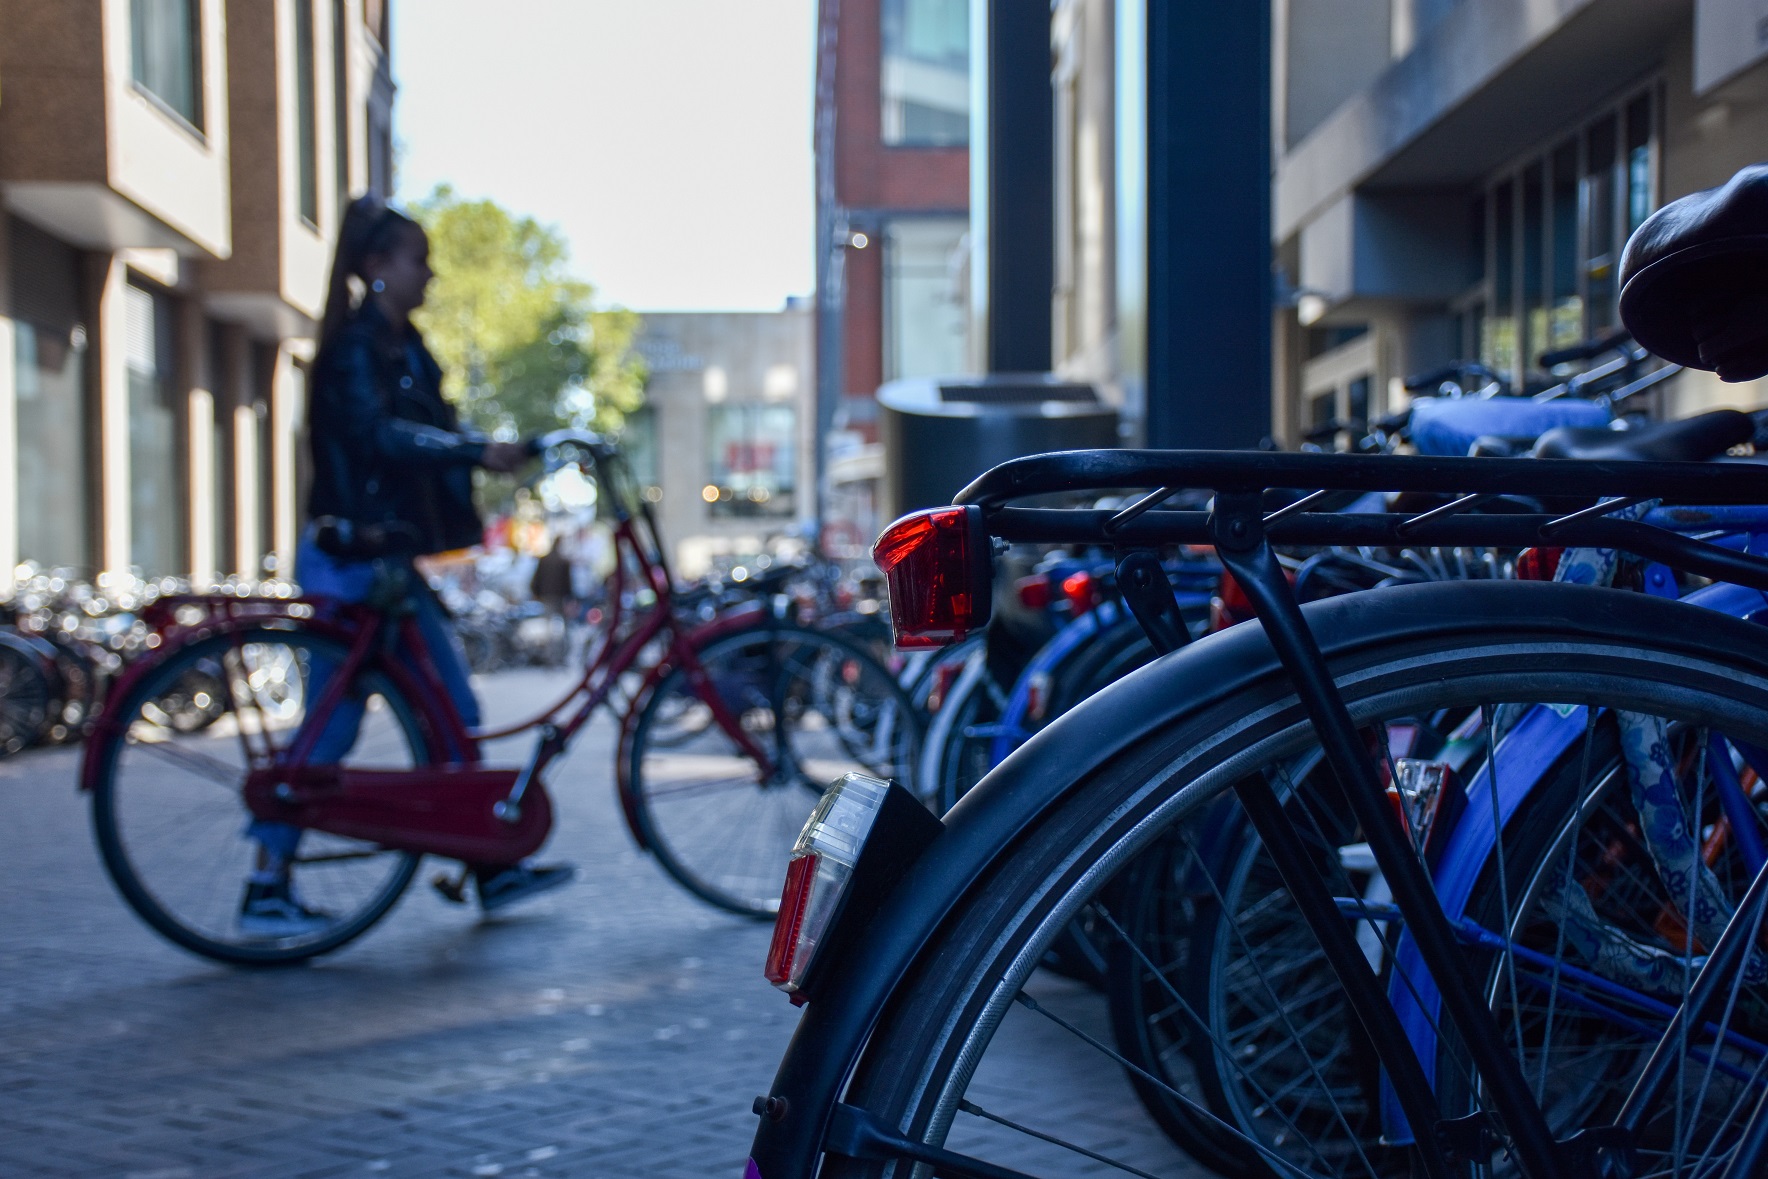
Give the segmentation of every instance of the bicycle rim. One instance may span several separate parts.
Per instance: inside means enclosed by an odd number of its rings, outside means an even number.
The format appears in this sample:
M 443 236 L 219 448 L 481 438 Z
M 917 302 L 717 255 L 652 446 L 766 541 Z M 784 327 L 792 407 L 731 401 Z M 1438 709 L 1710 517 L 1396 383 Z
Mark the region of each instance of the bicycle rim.
M 283 937 L 242 929 L 241 904 L 246 882 L 262 862 L 241 792 L 248 769 L 286 750 L 307 717 L 308 689 L 341 665 L 346 652 L 339 644 L 295 630 L 265 630 L 207 640 L 176 653 L 117 704 L 110 736 L 87 751 L 103 763 L 93 802 L 94 831 L 105 865 L 124 899 L 157 931 L 188 950 L 223 961 L 261 965 L 294 962 L 334 950 L 372 927 L 398 900 L 415 872 L 419 857 L 315 830 L 285 833 L 295 846 L 290 878 L 300 902 L 330 918 L 320 926 Z M 348 691 L 337 713 L 361 713 L 352 741 L 346 716 L 334 741 L 341 763 L 358 768 L 407 769 L 432 761 L 418 715 L 382 675 L 368 671 Z
M 1249 1165 L 1286 1174 L 1384 1176 L 1406 1173 L 1409 1151 L 1382 1142 L 1395 1129 L 1376 1068 L 1331 980 L 1316 969 L 1317 945 L 1296 942 L 1296 921 L 1281 919 L 1286 896 L 1256 871 L 1261 849 L 1201 842 L 1203 818 L 1248 774 L 1264 774 L 1285 800 L 1392 996 L 1430 988 L 1427 976 L 1394 968 L 1400 933 L 1355 833 L 1322 817 L 1344 813 L 1322 789 L 1294 779 L 1313 749 L 1308 724 L 1294 699 L 1267 687 L 1224 702 L 1177 733 L 1161 734 L 1115 760 L 1056 809 L 981 883 L 905 985 L 862 1059 L 847 1099 L 915 1137 L 1039 1174 L 1061 1173 L 1091 1151 L 1124 1174 L 1178 1174 L 1155 1129 L 1127 1147 L 1121 1125 L 1104 1132 L 1062 1112 L 1098 1103 L 1126 1068 L 1198 1117 L 1213 1115 L 1235 1129 Z M 1672 725 L 1762 743 L 1768 710 L 1768 683 L 1719 665 L 1594 643 L 1506 644 L 1499 637 L 1469 651 L 1396 651 L 1341 673 L 1341 685 L 1358 723 L 1377 736 L 1390 774 L 1460 742 L 1453 755 L 1473 792 L 1488 764 L 1505 773 L 1504 741 L 1481 722 L 1460 734 L 1468 718 L 1503 716 L 1497 705 L 1592 703 L 1644 712 Z M 1228 932 L 1185 948 L 1186 971 L 1215 971 L 1222 1002 L 1212 1011 L 1165 972 L 1174 948 L 1124 943 L 1114 951 L 1140 957 L 1174 1009 L 1203 1034 L 1187 1055 L 1215 1084 L 1204 1102 L 1109 1044 L 1103 1000 L 1069 994 L 1033 971 L 1073 916 L 1090 906 L 1124 938 L 1124 903 L 1113 909 L 1105 886 L 1144 854 L 1170 840 L 1189 841 L 1187 887 Z M 1680 1074 L 1688 1079 L 1652 1111 L 1640 1144 L 1654 1176 L 1717 1173 L 1768 1079 L 1768 1049 L 1746 1061 L 1731 1039 L 1705 1057 L 1697 1034 Z M 1520 953 L 1468 946 L 1467 962 L 1488 985 L 1499 1025 L 1533 1074 L 1554 1131 L 1563 1138 L 1612 1114 L 1613 1099 L 1588 1093 L 1588 1074 L 1541 1069 L 1541 1059 L 1591 1033 L 1589 1021 L 1567 1019 L 1533 1052 L 1511 981 Z M 1422 1036 L 1451 1117 L 1482 1111 L 1487 1101 L 1477 1083 L 1454 1084 L 1460 1063 L 1453 1031 Z M 1472 843 L 1481 881 L 1462 904 L 1473 915 L 1513 866 L 1499 862 L 1520 837 L 1504 807 L 1495 808 L 1504 839 Z M 1726 991 L 1729 1037 L 1768 1044 L 1756 1023 L 1768 1002 L 1759 982 L 1739 978 Z M 1061 1061 L 1046 1048 L 1036 1066 L 1076 1078 L 1065 1097 L 1027 1081 L 1024 1045 L 1043 1037 L 1062 1045 Z M 910 1175 L 909 1165 L 830 1159 L 828 1174 Z M 1502 1153 L 1485 1162 L 1459 1158 L 1460 1174 L 1508 1174 Z M 1503 902 L 1512 922 L 1529 919 L 1527 880 Z M 1598 1046 L 1627 1043 L 1629 1032 L 1610 1017 Z M 1401 729 L 1434 726 L 1440 731 L 1419 745 L 1399 742 Z M 1559 1002 L 1591 1001 L 1592 982 L 1578 992 L 1560 978 Z M 1651 1149 L 1670 1126 L 1681 1151 Z M 1550 777 L 1540 768 L 1524 797 L 1546 790 Z M 1608 1056 L 1617 1070 L 1638 1053 L 1624 1047 Z
M 665 869 L 689 890 L 718 907 L 764 918 L 777 912 L 783 867 L 806 818 L 829 782 L 850 771 L 912 782 L 920 749 L 921 719 L 888 671 L 854 645 L 833 636 L 794 627 L 776 627 L 725 636 L 696 653 L 708 689 L 770 763 L 761 766 L 712 715 L 712 708 L 685 670 L 672 671 L 649 698 L 634 734 L 627 799 L 646 843 Z

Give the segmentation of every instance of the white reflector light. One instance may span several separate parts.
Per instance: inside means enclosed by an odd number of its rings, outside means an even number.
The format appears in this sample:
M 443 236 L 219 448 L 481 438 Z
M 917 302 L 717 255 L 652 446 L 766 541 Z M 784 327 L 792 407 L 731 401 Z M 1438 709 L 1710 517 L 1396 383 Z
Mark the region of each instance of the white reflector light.
M 890 787 L 886 781 L 850 772 L 830 786 L 813 810 L 793 848 L 765 970 L 767 981 L 791 994 L 800 989 L 816 950 L 823 939 L 851 877 L 862 847 Z

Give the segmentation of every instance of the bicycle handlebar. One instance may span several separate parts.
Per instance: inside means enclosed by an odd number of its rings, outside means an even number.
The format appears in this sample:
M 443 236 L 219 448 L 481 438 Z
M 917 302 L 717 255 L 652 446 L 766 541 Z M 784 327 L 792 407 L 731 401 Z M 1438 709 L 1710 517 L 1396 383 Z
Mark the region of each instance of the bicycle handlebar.
M 531 456 L 537 456 L 554 447 L 564 445 L 578 445 L 594 451 L 606 448 L 611 444 L 602 436 L 592 431 L 575 428 L 563 428 L 531 436 L 521 443 Z
M 1541 369 L 1551 369 L 1563 364 L 1589 360 L 1610 351 L 1624 348 L 1632 342 L 1632 336 L 1625 329 L 1587 340 L 1572 346 L 1539 354 L 1538 359 Z

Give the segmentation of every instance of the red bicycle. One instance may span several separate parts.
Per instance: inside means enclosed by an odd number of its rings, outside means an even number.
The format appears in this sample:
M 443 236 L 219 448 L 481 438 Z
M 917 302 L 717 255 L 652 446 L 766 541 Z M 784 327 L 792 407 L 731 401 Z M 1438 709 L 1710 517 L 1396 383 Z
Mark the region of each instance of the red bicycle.
M 571 463 L 592 468 L 620 558 L 607 586 L 607 614 L 569 691 L 535 717 L 495 730 L 468 730 L 451 702 L 410 610 L 416 574 L 409 560 L 381 559 L 374 592 L 364 604 L 203 594 L 163 598 L 151 610 L 157 648 L 127 672 L 94 725 L 81 772 L 104 865 L 125 900 L 152 928 L 181 946 L 212 959 L 253 964 L 293 962 L 334 950 L 366 931 L 393 908 L 425 854 L 476 863 L 512 863 L 537 850 L 552 827 L 545 772 L 605 703 L 621 724 L 614 783 L 634 839 L 687 889 L 721 908 L 762 918 L 778 910 L 779 868 L 825 783 L 851 770 L 910 781 L 922 735 L 921 717 L 886 668 L 851 639 L 799 625 L 784 599 L 744 604 L 699 621 L 675 587 L 652 512 L 614 446 L 594 435 L 566 430 L 534 441 L 553 467 Z M 329 916 L 323 927 L 289 937 L 257 937 L 239 927 L 239 897 L 260 846 L 245 833 L 254 818 L 300 829 L 292 871 L 305 903 Z M 195 732 L 183 731 L 158 703 L 168 684 L 205 683 L 216 720 Z M 482 743 L 527 731 L 537 735 L 532 751 L 518 768 L 484 765 Z M 345 712 L 356 738 L 339 761 L 313 757 L 322 733 Z

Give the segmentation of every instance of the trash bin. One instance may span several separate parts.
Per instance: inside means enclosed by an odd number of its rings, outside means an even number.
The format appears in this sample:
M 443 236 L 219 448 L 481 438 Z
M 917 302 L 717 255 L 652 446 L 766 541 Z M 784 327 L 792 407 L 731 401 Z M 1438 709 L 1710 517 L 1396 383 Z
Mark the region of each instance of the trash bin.
M 984 376 L 898 380 L 878 389 L 879 431 L 885 453 L 880 514 L 887 521 L 913 510 L 950 503 L 954 495 L 984 470 L 1012 458 L 1058 450 L 1114 447 L 1119 445 L 1117 409 L 1101 400 L 1091 385 L 1060 380 L 1049 374 L 989 374 Z

